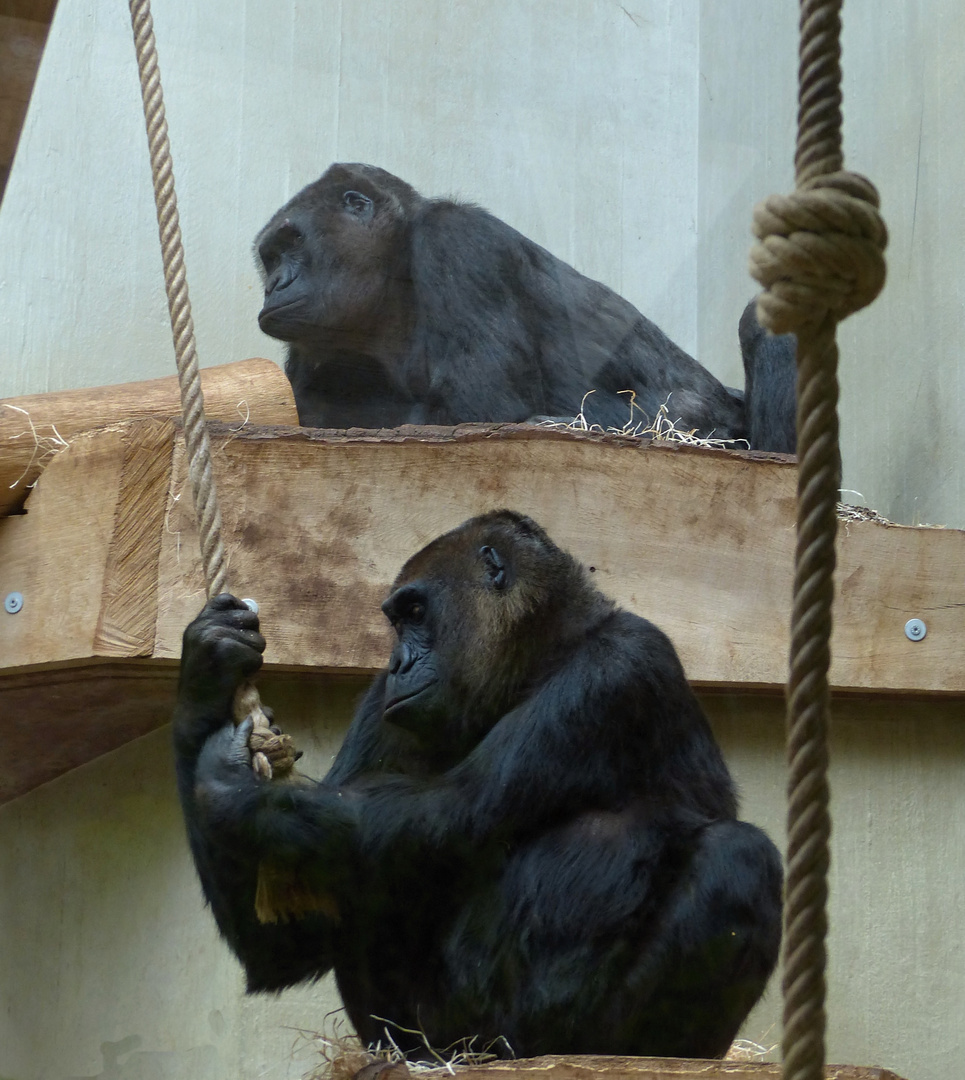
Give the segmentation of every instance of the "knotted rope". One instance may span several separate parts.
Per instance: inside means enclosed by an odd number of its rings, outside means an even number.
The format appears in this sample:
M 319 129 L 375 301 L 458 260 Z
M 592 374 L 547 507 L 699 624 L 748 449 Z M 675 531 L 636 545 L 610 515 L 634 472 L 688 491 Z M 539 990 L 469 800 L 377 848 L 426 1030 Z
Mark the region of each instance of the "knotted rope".
M 870 181 L 844 170 L 841 140 L 840 0 L 801 0 L 798 132 L 795 193 L 786 197 L 772 196 L 754 210 L 754 232 L 758 240 L 751 253 L 751 273 L 766 289 L 757 302 L 759 319 L 771 332 L 797 334 L 797 408 L 798 506 L 787 723 L 788 791 L 787 881 L 785 903 L 783 1073 L 785 1080 L 818 1080 L 823 1076 L 825 1019 L 826 911 L 830 829 L 827 742 L 831 617 L 840 473 L 836 323 L 871 302 L 884 284 L 887 231 L 878 213 L 879 197 Z
M 198 524 L 204 576 L 209 599 L 225 591 L 227 574 L 224 545 L 221 536 L 221 517 L 212 469 L 210 446 L 206 426 L 191 307 L 188 293 L 170 147 L 149 0 L 130 0 L 129 4 L 145 115 L 167 298 L 179 380 L 190 479 Z M 252 715 L 254 726 L 249 743 L 253 752 L 253 769 L 265 778 L 290 772 L 294 763 L 294 750 L 289 735 L 274 735 L 254 684 L 247 682 L 240 687 L 232 704 L 236 724 Z

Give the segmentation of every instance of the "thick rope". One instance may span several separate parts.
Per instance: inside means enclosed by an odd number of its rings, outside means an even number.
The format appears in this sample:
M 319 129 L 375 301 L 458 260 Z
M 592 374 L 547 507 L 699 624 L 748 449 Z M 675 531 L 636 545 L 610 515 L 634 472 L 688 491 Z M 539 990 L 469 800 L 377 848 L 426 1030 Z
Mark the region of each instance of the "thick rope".
M 149 0 L 130 0 L 129 4 L 139 71 L 149 148 L 166 289 L 180 387 L 189 472 L 198 524 L 204 575 L 208 599 L 225 591 L 227 574 L 224 546 L 221 535 L 221 517 L 212 469 L 210 445 L 206 429 L 201 382 L 186 275 L 169 140 Z M 237 724 L 251 715 L 255 723 L 252 734 L 253 768 L 264 777 L 289 771 L 294 763 L 294 751 L 289 737 L 273 735 L 255 686 L 248 681 L 239 688 L 232 705 Z M 270 752 L 273 764 L 262 750 Z
M 826 914 L 830 827 L 827 744 L 831 618 L 840 473 L 836 323 L 874 300 L 884 283 L 886 230 L 878 211 L 877 190 L 865 178 L 844 171 L 841 133 L 840 0 L 801 0 L 798 135 L 796 158 L 796 191 L 788 197 L 772 196 L 754 210 L 754 232 L 759 241 L 751 252 L 751 273 L 766 289 L 757 302 L 760 321 L 772 332 L 797 334 L 798 507 L 787 724 L 788 787 L 787 862 L 784 926 L 784 990 L 783 1073 L 785 1080 L 818 1080 L 823 1077 L 825 1020 Z

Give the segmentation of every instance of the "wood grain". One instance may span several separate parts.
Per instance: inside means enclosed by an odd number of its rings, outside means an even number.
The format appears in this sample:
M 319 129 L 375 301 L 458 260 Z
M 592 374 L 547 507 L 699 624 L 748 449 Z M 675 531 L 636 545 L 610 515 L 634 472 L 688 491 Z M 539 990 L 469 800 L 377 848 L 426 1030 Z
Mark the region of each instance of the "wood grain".
M 653 447 L 614 438 L 593 438 L 522 427 L 476 428 L 471 425 L 454 431 L 335 435 L 307 430 L 213 434 L 232 589 L 260 601 L 270 665 L 373 672 L 383 664 L 390 639 L 379 606 L 402 562 L 430 539 L 475 513 L 505 505 L 529 513 L 561 544 L 591 568 L 596 585 L 623 605 L 659 624 L 673 638 L 692 681 L 703 687 L 781 690 L 785 681 L 794 534 L 795 464 L 775 456 Z M 871 521 L 841 522 L 832 681 L 835 690 L 877 693 L 965 693 L 965 672 L 959 660 L 965 628 L 965 536 L 961 531 L 905 528 Z M 182 628 L 204 601 L 191 509 L 182 499 L 171 511 L 161 551 L 157 656 L 177 656 Z M 912 616 L 925 620 L 929 634 L 917 644 L 906 639 L 903 625 Z M 176 453 L 174 491 L 184 488 L 184 461 Z
M 76 436 L 68 451 L 54 457 L 30 501 L 28 513 L 0 519 L 0 561 L 3 595 L 15 590 L 23 594 L 23 609 L 12 615 L 0 609 L 0 655 L 7 670 L 26 665 L 54 666 L 95 657 L 94 641 L 101 609 L 105 570 L 112 541 L 118 495 L 126 448 L 124 432 L 121 428 Z
M 0 400 L 0 517 L 17 511 L 23 504 L 31 486 L 52 457 L 80 432 L 147 417 L 164 418 L 181 415 L 180 393 L 176 375 L 164 378 L 118 385 L 31 395 Z M 291 387 L 282 370 L 272 361 L 256 358 L 201 370 L 206 417 L 239 426 L 245 423 L 297 425 L 298 419 Z
M 584 563 L 603 592 L 661 626 L 673 638 L 692 681 L 703 691 L 782 691 L 785 677 L 794 511 L 795 463 L 773 456 L 654 447 L 618 438 L 581 436 L 517 426 L 332 433 L 285 427 L 241 430 L 212 423 L 210 430 L 232 591 L 258 600 L 268 645 L 267 670 L 325 676 L 372 673 L 385 663 L 391 639 L 379 606 L 403 561 L 427 541 L 472 514 L 505 505 L 529 513 Z M 22 514 L 0 519 L 0 592 L 21 591 L 25 605 L 16 615 L 0 611 L 0 729 L 12 745 L 25 736 L 66 747 L 47 762 L 22 770 L 13 757 L 0 778 L 0 799 L 115 746 L 167 719 L 155 702 L 176 669 L 183 629 L 203 604 L 204 591 L 182 441 L 170 422 L 147 419 L 77 436 L 45 471 Z M 869 521 L 842 522 L 831 680 L 838 694 L 914 695 L 925 719 L 929 696 L 965 697 L 961 651 L 965 633 L 965 532 L 906 528 Z M 904 637 L 904 622 L 913 616 L 927 622 L 927 637 L 916 644 Z M 138 679 L 120 679 L 125 663 L 135 666 Z M 151 669 L 162 682 L 148 688 Z
M 53 5 L 20 0 L 6 0 L 0 7 L 0 195 L 1 199 L 15 154 L 47 35 Z
M 94 653 L 99 656 L 151 656 L 154 648 L 156 619 L 156 592 L 162 531 L 167 509 L 174 443 L 174 424 L 169 420 L 148 420 L 124 426 L 125 448 L 111 540 L 104 571 L 101 608 L 94 640 Z
M 773 1063 L 686 1059 L 589 1056 L 546 1056 L 537 1058 L 493 1062 L 480 1065 L 456 1065 L 452 1069 L 442 1068 L 418 1073 L 435 1078 L 455 1076 L 463 1080 L 780 1080 L 781 1065 Z M 824 1074 L 827 1080 L 902 1080 L 895 1073 L 883 1068 L 848 1065 L 826 1065 Z M 335 1080 L 349 1080 L 357 1074 L 355 1067 L 365 1055 L 348 1055 L 343 1066 L 343 1059 L 336 1059 L 332 1070 Z M 397 1080 L 397 1071 L 379 1073 Z M 399 1075 L 405 1077 L 409 1071 L 402 1065 Z

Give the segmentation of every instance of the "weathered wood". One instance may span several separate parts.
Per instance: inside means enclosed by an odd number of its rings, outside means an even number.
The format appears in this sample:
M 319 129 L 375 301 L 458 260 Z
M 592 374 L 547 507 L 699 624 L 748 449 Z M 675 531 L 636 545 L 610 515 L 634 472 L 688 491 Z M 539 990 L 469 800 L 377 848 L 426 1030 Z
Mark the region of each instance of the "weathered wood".
M 127 443 L 139 434 L 133 427 L 125 427 L 77 436 L 68 450 L 53 459 L 41 489 L 39 485 L 30 501 L 28 514 L 0 519 L 0 592 L 18 591 L 25 597 L 22 611 L 12 615 L 0 609 L 0 654 L 6 667 L 26 665 L 56 666 L 96 657 L 94 642 L 103 600 L 104 574 L 109 556 Z
M 176 685 L 177 665 L 129 660 L 122 663 L 93 663 L 32 672 L 6 673 L 0 679 L 0 732 L 4 750 L 0 758 L 0 804 L 9 801 L 57 777 L 154 730 L 170 721 Z
M 161 543 L 171 477 L 174 425 L 170 420 L 149 420 L 137 426 L 137 438 L 126 438 L 112 533 L 104 571 L 100 610 L 93 648 L 97 656 L 149 656 L 153 653 L 156 618 L 156 590 Z
M 439 1077 L 454 1076 L 462 1080 L 780 1080 L 781 1065 L 774 1063 L 686 1059 L 578 1056 L 570 1057 L 546 1056 L 539 1058 L 499 1061 L 478 1065 L 456 1065 L 436 1070 L 420 1070 L 418 1076 Z M 902 1080 L 896 1074 L 884 1068 L 849 1065 L 826 1065 L 825 1080 Z M 348 1070 L 338 1058 L 332 1069 L 333 1080 L 360 1080 L 356 1067 L 365 1055 L 347 1055 Z M 377 1073 L 371 1080 L 405 1080 L 406 1075 L 414 1075 L 402 1065 L 382 1071 L 370 1065 L 361 1068 Z
M 267 670 L 349 674 L 376 671 L 387 657 L 391 637 L 378 607 L 404 559 L 438 533 L 483 510 L 506 505 L 529 513 L 588 566 L 602 591 L 663 627 L 675 642 L 692 681 L 703 690 L 784 689 L 796 469 L 786 458 L 650 446 L 626 440 L 511 426 L 334 433 L 289 428 L 245 429 L 213 424 L 210 429 L 233 592 L 258 599 L 268 643 Z M 116 679 L 124 663 L 159 672 L 155 692 L 172 677 L 184 626 L 200 608 L 204 594 L 183 446 L 170 421 L 141 420 L 78 436 L 47 468 L 21 515 L 0 519 L 0 598 L 15 589 L 25 596 L 21 612 L 0 614 L 0 726 L 61 743 L 67 725 L 91 757 L 116 744 L 117 732 L 144 731 L 167 715 L 142 701 L 144 684 Z M 965 532 L 852 521 L 842 523 L 832 682 L 838 692 L 965 696 L 965 670 L 959 662 L 965 634 Z M 911 616 L 925 620 L 929 632 L 922 642 L 909 642 L 902 628 Z M 64 710 L 71 679 L 81 685 L 70 725 Z M 25 790 L 21 781 L 1 778 L 0 793 Z M 78 763 L 72 750 L 41 770 Z
M 52 0 L 8 0 L 0 6 L 0 200 L 13 161 L 46 39 L 53 8 Z
M 181 408 L 177 376 L 112 386 L 47 393 L 0 400 L 0 517 L 20 509 L 29 489 L 53 455 L 61 451 L 72 438 L 82 432 L 140 418 L 179 416 Z M 256 358 L 201 370 L 206 417 L 237 425 L 246 422 L 263 425 L 280 424 L 297 425 L 298 418 L 291 387 L 281 368 L 269 360 Z
M 795 465 L 785 458 L 663 447 L 528 428 L 467 428 L 452 433 L 384 433 L 381 438 L 302 431 L 252 432 L 227 441 L 218 454 L 216 467 L 230 555 L 230 587 L 259 600 L 269 643 L 269 664 L 373 672 L 384 662 L 389 635 L 378 606 L 404 559 L 437 534 L 486 509 L 508 506 L 534 515 L 556 540 L 589 566 L 599 587 L 618 602 L 658 623 L 674 640 L 692 681 L 701 686 L 782 689 L 786 675 L 794 529 Z M 965 671 L 959 661 L 965 634 L 965 582 L 956 568 L 965 564 L 965 532 L 842 522 L 832 684 L 837 690 L 900 693 L 965 693 Z M 172 510 L 162 547 L 156 656 L 177 656 L 183 626 L 204 599 L 191 509 L 183 499 Z M 903 632 L 910 617 L 923 618 L 929 629 L 924 641 L 912 643 Z M 176 452 L 174 488 L 184 489 L 184 461 Z

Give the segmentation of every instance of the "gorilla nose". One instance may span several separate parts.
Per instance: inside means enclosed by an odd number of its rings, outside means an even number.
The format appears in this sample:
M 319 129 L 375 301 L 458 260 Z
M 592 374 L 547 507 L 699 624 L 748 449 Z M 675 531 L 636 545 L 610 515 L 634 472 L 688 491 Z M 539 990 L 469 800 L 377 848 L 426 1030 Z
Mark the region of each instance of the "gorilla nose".
M 393 650 L 389 660 L 388 671 L 392 675 L 404 674 L 411 668 L 415 658 L 413 652 L 408 645 L 404 643 L 400 643 Z
M 268 279 L 265 286 L 265 293 L 266 297 L 272 295 L 275 291 L 279 291 L 284 289 L 290 285 L 294 279 L 295 275 L 289 267 L 282 267 L 274 272 Z

